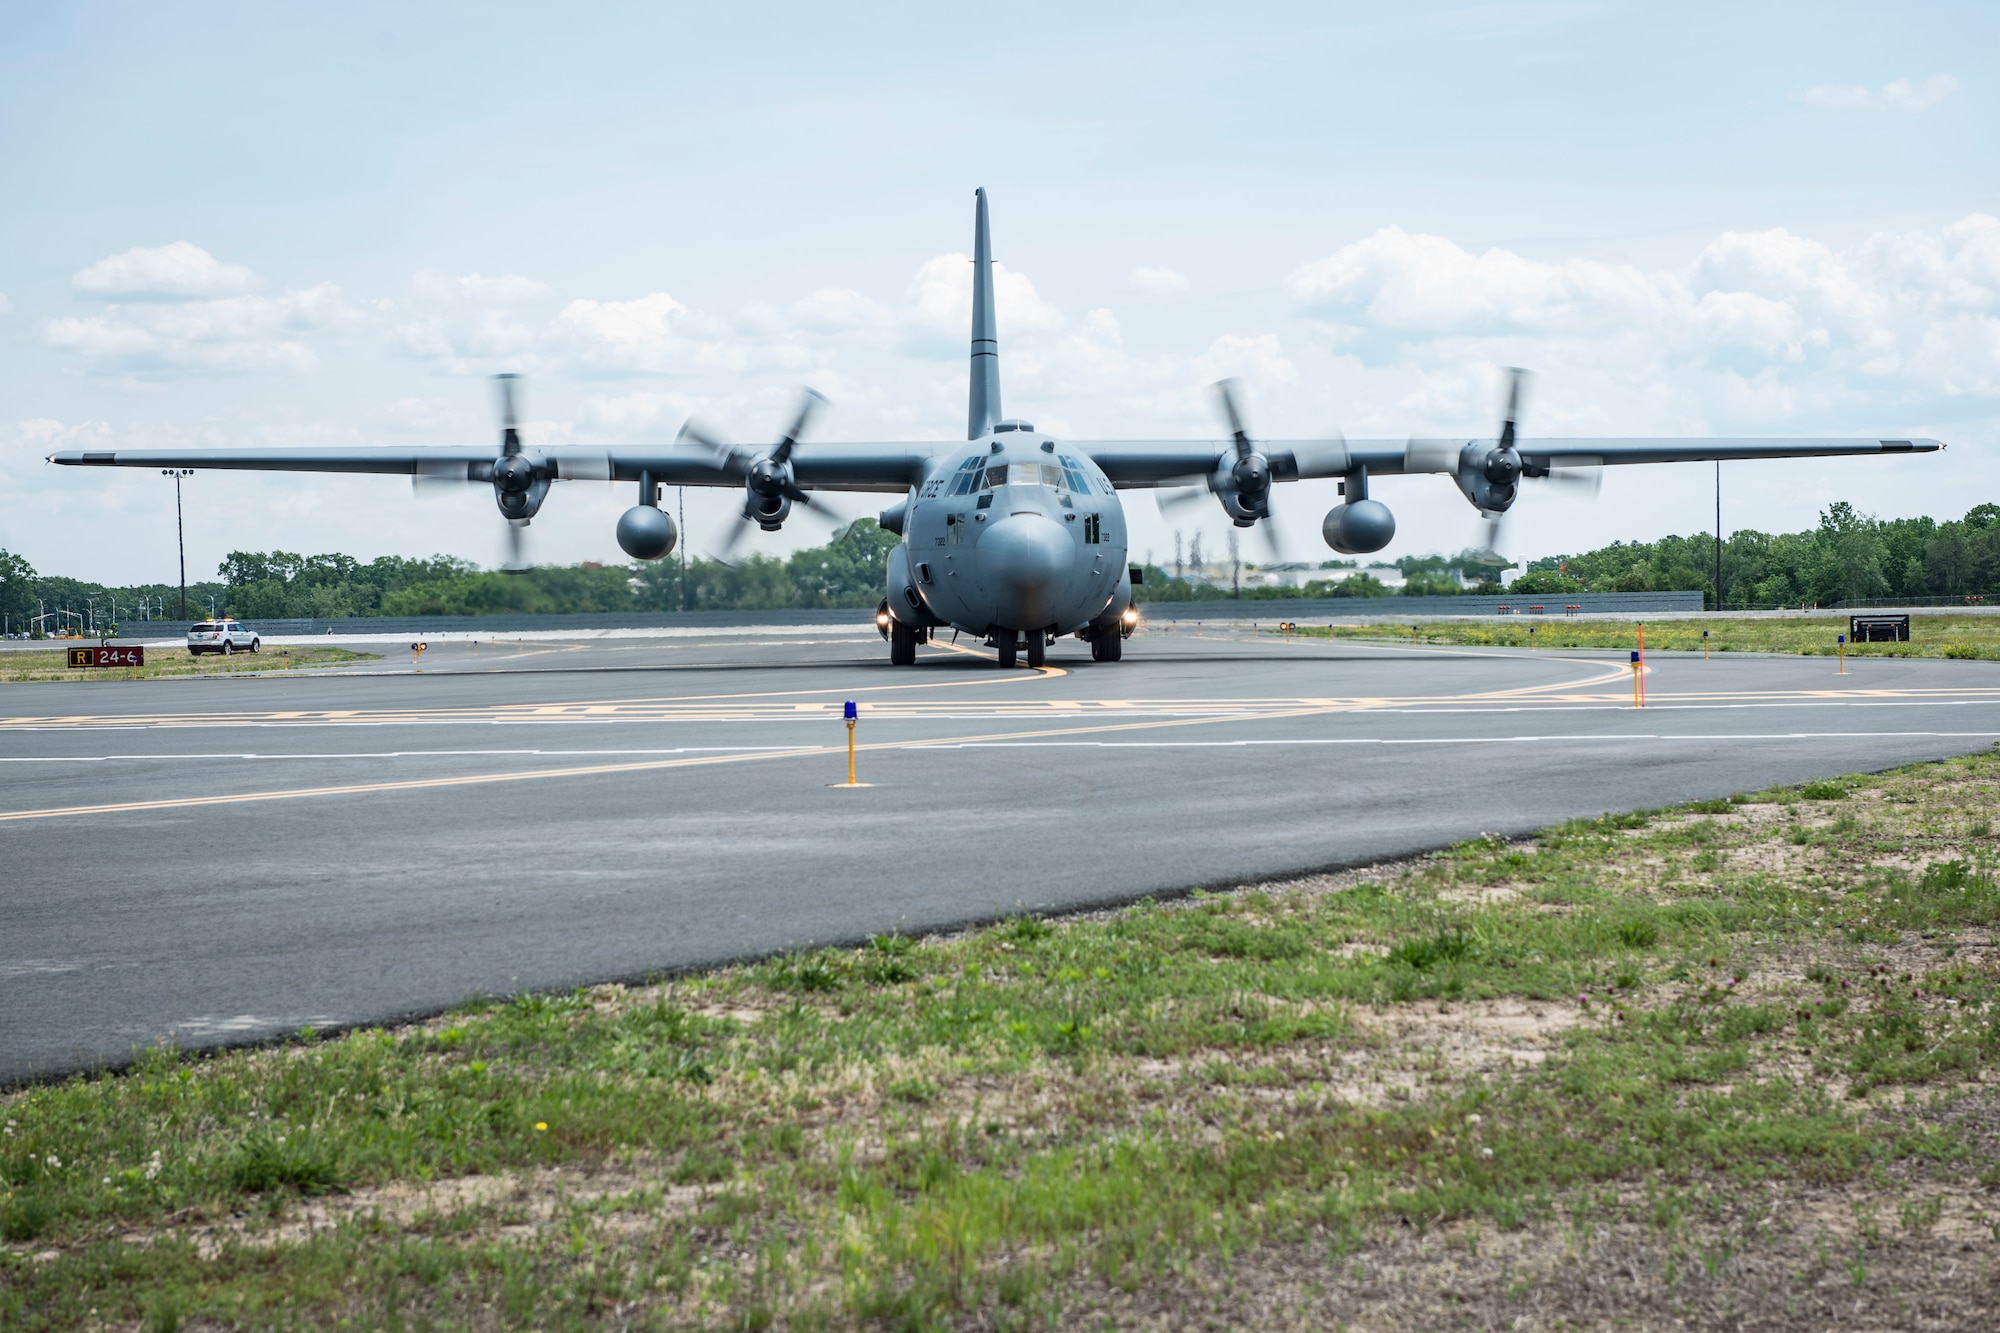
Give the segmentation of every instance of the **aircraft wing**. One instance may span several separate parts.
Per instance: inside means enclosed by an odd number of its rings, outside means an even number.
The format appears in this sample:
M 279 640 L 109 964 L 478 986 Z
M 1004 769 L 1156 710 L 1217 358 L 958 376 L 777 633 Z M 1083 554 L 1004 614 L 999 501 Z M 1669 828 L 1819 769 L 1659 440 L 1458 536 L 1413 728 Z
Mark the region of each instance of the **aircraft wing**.
M 1517 448 L 1526 460 L 1560 466 L 1597 463 L 1606 465 L 1698 461 L 1729 461 L 1784 458 L 1935 452 L 1945 447 L 1941 441 L 1924 438 L 1794 438 L 1721 437 L 1715 438 L 1647 438 L 1522 440 Z
M 264 452 L 250 449 L 152 449 L 67 451 L 48 454 L 47 462 L 66 466 L 179 468 L 441 475 L 448 467 L 492 463 L 496 452 L 490 447 L 479 449 L 439 448 L 403 451 L 373 448 L 347 449 L 289 449 Z
M 363 448 L 342 449 L 156 449 L 65 451 L 48 455 L 48 462 L 71 466 L 291 471 L 422 476 L 485 481 L 496 456 L 492 448 Z M 1547 467 L 1930 452 L 1944 447 L 1938 440 L 1921 438 L 1574 438 L 1519 441 L 1518 448 L 1532 473 Z M 1462 448 L 1493 443 L 1450 439 L 1354 440 L 1257 440 L 1278 481 L 1344 476 L 1362 466 L 1375 476 L 1456 472 Z M 922 482 L 936 457 L 961 446 L 956 442 L 804 442 L 792 453 L 793 474 L 806 489 L 899 493 Z M 562 479 L 635 481 L 646 471 L 661 485 L 740 486 L 742 478 L 708 448 L 684 441 L 669 445 L 595 447 L 561 446 L 525 450 Z M 1071 441 L 1064 446 L 1088 454 L 1119 489 L 1179 485 L 1213 471 L 1234 448 L 1229 440 Z
M 1549 467 L 1932 452 L 1943 448 L 1941 441 L 1923 438 L 1718 438 L 1617 438 L 1521 439 L 1516 447 L 1533 473 Z M 1269 460 L 1273 476 L 1281 481 L 1343 476 L 1362 466 L 1375 476 L 1457 472 L 1461 452 L 1468 444 L 1483 450 L 1496 442 L 1489 439 L 1332 440 L 1258 440 L 1255 445 Z M 1230 440 L 1076 441 L 1070 446 L 1088 454 L 1119 489 L 1181 485 L 1213 471 L 1234 450 Z
M 461 448 L 239 449 L 149 449 L 68 451 L 49 454 L 48 462 L 69 466 L 287 471 L 399 475 L 474 481 L 488 480 L 497 451 L 490 446 Z M 661 485 L 740 487 L 742 478 L 709 449 L 695 443 L 606 447 L 558 446 L 522 451 L 549 466 L 559 479 L 636 481 L 646 471 Z M 791 461 L 799 484 L 805 488 L 901 493 L 922 480 L 934 455 L 954 445 L 919 443 L 808 443 L 797 446 Z

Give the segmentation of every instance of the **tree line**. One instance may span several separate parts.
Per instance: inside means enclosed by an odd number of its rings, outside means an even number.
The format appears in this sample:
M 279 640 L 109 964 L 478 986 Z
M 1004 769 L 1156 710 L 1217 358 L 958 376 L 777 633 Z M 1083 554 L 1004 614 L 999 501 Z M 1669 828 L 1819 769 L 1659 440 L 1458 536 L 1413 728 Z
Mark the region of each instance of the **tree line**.
M 2000 593 L 2000 505 L 1980 504 L 1955 521 L 1924 518 L 1882 520 L 1863 514 L 1845 501 L 1824 509 L 1815 529 L 1782 535 L 1740 529 L 1721 544 L 1721 587 L 1725 605 L 1771 608 L 1883 599 L 1953 598 Z M 1574 555 L 1551 556 L 1533 561 L 1507 591 L 1547 595 L 1571 592 L 1702 590 L 1710 607 L 1716 606 L 1715 537 L 1710 533 L 1618 544 Z
M 420 560 L 388 555 L 364 563 L 344 554 L 302 555 L 285 551 L 229 553 L 213 578 L 188 585 L 189 616 L 230 615 L 246 620 L 499 613 L 564 613 L 876 606 L 883 593 L 888 553 L 899 541 L 870 518 L 859 520 L 831 542 L 780 558 L 755 554 L 730 563 L 707 559 L 667 560 L 632 565 L 594 562 L 502 573 L 447 554 Z M 17 633 L 36 615 L 61 609 L 94 619 L 96 625 L 139 623 L 147 606 L 152 620 L 180 620 L 178 584 L 107 585 L 37 573 L 23 558 L 0 551 L 0 612 Z
M 212 578 L 188 585 L 189 615 L 230 614 L 245 620 L 493 613 L 565 613 L 874 606 L 883 595 L 888 555 L 899 539 L 863 518 L 827 545 L 803 549 L 784 559 L 753 555 L 732 563 L 703 559 L 539 567 L 517 575 L 485 570 L 458 557 L 381 557 L 364 563 L 342 554 L 231 552 Z M 1722 583 L 1726 604 L 1777 607 L 1865 600 L 2000 594 L 2000 506 L 1981 503 L 1959 520 L 1875 519 L 1840 501 L 1823 512 L 1815 529 L 1781 535 L 1741 529 L 1722 543 Z M 1715 605 L 1715 541 L 1709 533 L 1609 546 L 1534 560 L 1504 592 L 1548 596 L 1577 592 L 1697 590 Z M 179 588 L 170 582 L 114 586 L 37 573 L 25 559 L 0 549 L 0 612 L 10 633 L 27 629 L 36 615 L 62 611 L 99 627 L 180 618 Z M 1407 595 L 1501 590 L 1489 555 L 1467 551 L 1455 556 L 1413 556 L 1397 561 Z M 1396 591 L 1365 569 L 1341 577 L 1240 591 L 1244 599 L 1390 596 Z M 1134 595 L 1141 601 L 1230 600 L 1233 590 L 1149 565 Z

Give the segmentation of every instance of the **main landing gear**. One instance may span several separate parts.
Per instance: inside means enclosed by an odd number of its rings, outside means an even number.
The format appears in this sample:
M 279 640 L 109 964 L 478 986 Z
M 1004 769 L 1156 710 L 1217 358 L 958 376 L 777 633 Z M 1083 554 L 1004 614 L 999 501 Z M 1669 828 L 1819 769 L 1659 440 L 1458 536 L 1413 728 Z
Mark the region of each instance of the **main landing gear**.
M 897 666 L 914 665 L 917 645 L 928 641 L 929 633 L 926 628 L 908 624 L 896 619 L 890 612 L 888 600 L 884 599 L 878 607 L 875 618 L 878 630 L 889 644 L 891 664 Z
M 1105 615 L 1077 633 L 1079 637 L 1089 642 L 1093 661 L 1114 663 L 1122 660 L 1123 641 L 1136 626 L 1138 618 L 1137 608 L 1128 605 L 1120 615 Z

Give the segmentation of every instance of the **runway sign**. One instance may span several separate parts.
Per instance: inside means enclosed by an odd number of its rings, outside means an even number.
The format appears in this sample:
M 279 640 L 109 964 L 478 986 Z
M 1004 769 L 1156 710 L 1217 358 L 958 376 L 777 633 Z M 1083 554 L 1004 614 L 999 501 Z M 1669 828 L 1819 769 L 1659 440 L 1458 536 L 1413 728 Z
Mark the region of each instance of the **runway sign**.
M 67 650 L 68 658 L 67 666 L 71 668 L 94 668 L 139 667 L 144 666 L 144 648 L 140 646 L 106 646 L 93 647 L 72 647 Z
M 1894 615 L 1854 615 L 1850 617 L 1850 634 L 1853 642 L 1898 641 L 1908 641 L 1910 637 L 1910 617 L 1906 614 Z

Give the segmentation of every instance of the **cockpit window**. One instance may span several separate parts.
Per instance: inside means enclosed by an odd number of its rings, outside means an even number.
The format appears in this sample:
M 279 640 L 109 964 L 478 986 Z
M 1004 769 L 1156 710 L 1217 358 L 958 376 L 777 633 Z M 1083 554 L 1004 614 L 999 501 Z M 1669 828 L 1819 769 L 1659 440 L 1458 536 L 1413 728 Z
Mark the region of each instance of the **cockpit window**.
M 968 494 L 979 487 L 985 460 L 983 456 L 973 456 L 961 463 L 954 481 L 950 494 L 955 496 Z
M 1006 486 L 1047 486 L 1062 492 L 1088 495 L 1093 489 L 1091 481 L 1075 458 L 1063 457 L 1055 462 L 989 462 L 989 456 L 974 456 L 963 461 L 944 485 L 945 478 L 939 478 L 937 490 L 925 489 L 926 498 L 935 494 L 959 496 Z

